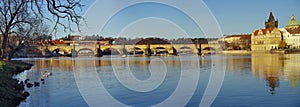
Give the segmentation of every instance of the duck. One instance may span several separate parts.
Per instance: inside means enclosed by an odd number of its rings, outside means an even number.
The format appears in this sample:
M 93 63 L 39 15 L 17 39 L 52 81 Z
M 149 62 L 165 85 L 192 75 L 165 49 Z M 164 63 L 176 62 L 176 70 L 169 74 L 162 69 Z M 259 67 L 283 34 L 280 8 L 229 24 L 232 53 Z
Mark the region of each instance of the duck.
M 36 87 L 40 85 L 40 83 L 38 82 L 34 82 L 34 87 Z
M 30 79 L 26 79 L 24 82 L 25 84 L 29 82 L 27 81 L 30 81 Z
M 44 76 L 42 77 L 47 77 L 52 76 L 52 73 L 50 72 L 46 72 L 42 74 Z

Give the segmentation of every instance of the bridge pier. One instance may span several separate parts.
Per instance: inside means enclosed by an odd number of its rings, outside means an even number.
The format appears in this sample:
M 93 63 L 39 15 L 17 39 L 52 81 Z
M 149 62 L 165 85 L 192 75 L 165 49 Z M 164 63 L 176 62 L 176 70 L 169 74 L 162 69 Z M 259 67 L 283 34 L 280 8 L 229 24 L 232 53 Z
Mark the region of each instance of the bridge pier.
M 178 55 L 177 51 L 174 47 L 173 45 L 171 49 L 169 52 L 170 55 Z
M 128 51 L 127 51 L 124 43 L 123 46 L 121 50 L 120 51 L 120 55 L 127 55 L 128 53 Z
M 51 57 L 52 55 L 51 51 L 48 49 L 48 48 L 47 46 L 44 50 L 43 48 L 42 55 L 45 57 Z
M 157 55 L 157 50 L 155 48 L 153 51 L 153 55 Z
M 202 55 L 202 48 L 200 42 L 199 44 L 199 48 L 197 48 L 198 52 L 197 54 L 200 55 Z
M 121 56 L 124 55 L 128 55 L 128 53 L 126 49 L 125 48 L 121 48 L 123 49 L 119 50 Z
M 71 57 L 77 57 L 78 56 L 78 52 L 74 49 L 76 48 L 72 49 L 71 50 Z
M 147 43 L 147 47 L 145 51 L 145 55 L 147 56 L 151 56 L 151 54 L 150 43 Z
M 102 57 L 103 55 L 103 53 L 101 49 L 99 47 L 97 50 L 96 57 Z

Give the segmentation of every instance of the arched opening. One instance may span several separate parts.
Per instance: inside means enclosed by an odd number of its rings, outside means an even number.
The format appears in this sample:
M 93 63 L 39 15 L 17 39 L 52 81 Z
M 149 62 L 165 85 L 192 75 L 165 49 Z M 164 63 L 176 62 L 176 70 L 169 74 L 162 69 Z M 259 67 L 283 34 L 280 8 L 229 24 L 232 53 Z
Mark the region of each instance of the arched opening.
M 95 55 L 94 51 L 91 49 L 87 48 L 83 48 L 83 49 L 78 50 L 78 55 L 81 56 L 91 56 Z
M 129 54 L 132 55 L 137 55 L 144 54 L 144 52 L 141 48 L 135 47 L 131 49 L 129 49 Z
M 211 54 L 215 53 L 216 51 L 216 49 L 212 47 L 207 47 L 202 49 L 202 53 Z
M 64 56 L 68 55 L 68 52 L 65 50 L 60 48 L 56 48 L 58 49 L 55 49 L 51 52 L 53 56 Z
M 168 50 L 166 48 L 162 47 L 157 47 L 156 49 L 155 47 L 154 54 L 157 55 L 167 55 L 168 54 Z
M 113 48 L 107 48 L 103 51 L 103 55 L 120 55 L 119 51 L 117 49 Z
M 178 54 L 193 54 L 194 53 L 192 49 L 192 48 L 185 46 L 178 49 Z
M 207 47 L 201 50 L 215 51 L 217 50 L 212 47 Z

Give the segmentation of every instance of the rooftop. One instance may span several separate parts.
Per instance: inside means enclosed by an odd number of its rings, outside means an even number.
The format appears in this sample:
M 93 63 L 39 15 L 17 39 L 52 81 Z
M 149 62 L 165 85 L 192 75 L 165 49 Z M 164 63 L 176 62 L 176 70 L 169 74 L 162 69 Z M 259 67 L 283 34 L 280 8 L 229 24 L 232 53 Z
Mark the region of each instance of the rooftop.
M 291 17 L 291 20 L 289 20 L 287 25 L 286 26 L 286 27 L 293 26 L 299 26 L 299 23 L 296 19 L 294 15 Z

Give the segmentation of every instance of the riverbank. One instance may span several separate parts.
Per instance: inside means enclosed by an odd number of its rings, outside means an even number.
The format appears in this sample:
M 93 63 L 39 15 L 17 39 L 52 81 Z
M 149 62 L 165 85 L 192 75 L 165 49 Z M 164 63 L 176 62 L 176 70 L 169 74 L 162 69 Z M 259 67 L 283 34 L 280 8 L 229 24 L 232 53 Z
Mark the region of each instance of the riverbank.
M 24 70 L 28 70 L 34 65 L 16 61 L 0 61 L 0 105 L 6 107 L 17 106 L 19 105 L 21 101 L 25 100 L 29 95 L 29 93 L 28 92 L 24 92 L 24 84 L 19 84 L 19 82 L 18 80 L 13 78 L 13 76 L 18 74 L 24 71 Z
M 243 50 L 232 50 L 228 51 L 222 51 L 219 53 L 224 54 L 251 54 L 252 52 L 251 51 Z

